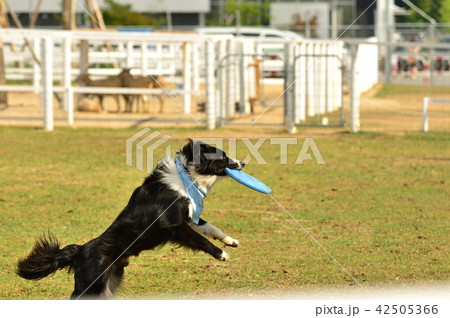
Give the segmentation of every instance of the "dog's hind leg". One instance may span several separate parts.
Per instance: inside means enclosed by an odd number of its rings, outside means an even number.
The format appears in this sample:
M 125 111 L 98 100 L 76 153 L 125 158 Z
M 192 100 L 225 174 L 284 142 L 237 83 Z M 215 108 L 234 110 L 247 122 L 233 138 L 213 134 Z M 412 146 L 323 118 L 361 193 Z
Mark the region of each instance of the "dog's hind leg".
M 103 298 L 108 298 L 108 299 L 113 297 L 116 291 L 120 286 L 122 282 L 124 274 L 124 267 L 125 267 L 129 264 L 128 261 L 128 257 L 124 257 L 120 259 L 112 266 L 107 279 L 105 287 L 101 295 L 105 297 Z
M 171 235 L 170 241 L 180 244 L 182 246 L 195 250 L 200 250 L 205 252 L 209 254 L 218 260 L 225 261 L 229 260 L 229 255 L 225 252 L 213 244 L 204 237 L 195 231 L 194 231 L 188 224 L 184 223 L 180 226 L 172 227 L 167 229 Z
M 219 229 L 213 225 L 200 218 L 199 223 L 197 224 L 193 223 L 193 222 L 189 224 L 196 232 L 210 238 L 219 240 L 228 246 L 235 247 L 239 246 L 239 241 L 229 236 L 224 233 Z
M 94 278 L 89 279 L 86 277 L 81 277 L 75 271 L 75 287 L 73 292 L 70 298 L 71 300 L 88 299 L 100 299 L 104 298 L 104 290 L 106 289 L 106 285 L 104 281 L 104 277 L 99 277 L 98 279 Z
M 79 258 L 74 265 L 74 271 L 75 287 L 70 299 L 74 300 L 85 299 L 100 299 L 105 298 L 103 294 L 106 287 L 106 279 L 110 274 L 103 272 L 102 268 L 99 263 L 95 262 L 93 259 L 87 260 L 83 258 Z

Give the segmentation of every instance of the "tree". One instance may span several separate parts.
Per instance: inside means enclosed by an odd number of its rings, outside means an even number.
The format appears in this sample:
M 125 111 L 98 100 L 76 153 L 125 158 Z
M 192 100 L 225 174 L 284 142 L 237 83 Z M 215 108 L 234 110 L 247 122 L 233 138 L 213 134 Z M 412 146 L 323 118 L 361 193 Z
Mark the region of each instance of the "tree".
M 446 23 L 450 23 L 450 0 L 444 0 L 443 2 L 442 0 L 441 6 L 439 10 L 439 13 L 440 17 L 439 22 Z
M 264 2 L 260 4 L 254 2 L 252 3 L 248 2 L 245 0 L 228 0 L 225 7 L 225 25 L 231 25 L 236 23 L 236 16 L 237 10 L 239 10 L 240 16 L 240 21 L 241 25 L 263 25 L 268 24 L 270 16 L 270 2 Z
M 128 4 L 123 5 L 118 3 L 113 0 L 105 0 L 107 7 L 102 9 L 103 17 L 106 25 L 156 25 L 163 24 L 166 22 L 162 19 L 153 19 L 146 15 L 132 10 L 132 5 Z
M 437 21 L 440 21 L 440 10 L 441 4 L 450 1 L 448 0 L 434 0 L 432 1 L 428 0 L 411 0 L 411 2 Z M 407 8 L 410 10 L 411 14 L 405 17 L 406 22 L 430 22 L 425 19 L 419 14 L 401 1 L 402 6 Z

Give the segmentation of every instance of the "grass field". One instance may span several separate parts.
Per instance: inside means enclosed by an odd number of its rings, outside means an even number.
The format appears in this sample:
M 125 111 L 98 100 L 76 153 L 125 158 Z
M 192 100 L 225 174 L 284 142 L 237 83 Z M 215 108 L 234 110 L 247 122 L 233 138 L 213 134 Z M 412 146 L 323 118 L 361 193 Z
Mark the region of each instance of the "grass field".
M 306 137 L 313 137 L 326 163 L 322 166 L 308 160 L 302 165 L 294 165 L 301 145 L 288 147 L 288 165 L 280 165 L 279 149 L 267 141 L 259 151 L 268 163 L 260 167 L 253 158 L 245 170 L 262 180 L 272 188 L 274 197 L 364 287 L 416 285 L 426 283 L 437 285 L 450 282 L 449 230 L 450 199 L 450 133 L 408 133 L 401 135 L 374 133 L 347 134 L 343 131 L 311 130 L 297 133 L 300 143 Z M 73 287 L 73 276 L 61 271 L 39 282 L 25 281 L 14 274 L 16 261 L 28 253 L 36 237 L 50 231 L 65 244 L 86 242 L 103 232 L 126 204 L 132 192 L 143 180 L 145 173 L 125 165 L 125 140 L 139 130 L 88 129 L 58 129 L 51 134 L 32 128 L 0 127 L 0 254 L 0 299 L 68 299 Z M 361 289 L 271 198 L 248 189 L 230 180 L 223 180 L 206 199 L 204 217 L 240 242 L 238 249 L 226 248 L 232 259 L 228 262 L 220 262 L 203 253 L 196 253 L 168 246 L 156 251 L 147 251 L 132 260 L 117 298 L 213 298 L 274 296 L 316 290 Z M 225 128 L 211 132 L 201 129 L 158 129 L 173 137 L 170 142 L 173 150 L 181 147 L 186 137 L 238 137 L 238 158 L 243 158 L 248 153 L 239 138 L 249 136 L 245 128 Z M 266 129 L 265 136 L 291 137 L 277 130 Z M 164 154 L 162 148 L 156 157 Z

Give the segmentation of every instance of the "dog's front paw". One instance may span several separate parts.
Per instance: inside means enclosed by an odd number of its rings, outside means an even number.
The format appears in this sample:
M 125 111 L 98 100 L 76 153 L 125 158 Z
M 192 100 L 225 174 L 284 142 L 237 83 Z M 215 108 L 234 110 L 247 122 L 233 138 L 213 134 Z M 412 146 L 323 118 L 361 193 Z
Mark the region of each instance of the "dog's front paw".
M 227 236 L 221 240 L 222 242 L 228 246 L 235 247 L 237 247 L 239 245 L 239 241 L 229 236 Z
M 219 260 L 223 261 L 227 261 L 231 258 L 230 257 L 225 251 L 222 251 L 222 254 L 220 258 L 219 259 Z

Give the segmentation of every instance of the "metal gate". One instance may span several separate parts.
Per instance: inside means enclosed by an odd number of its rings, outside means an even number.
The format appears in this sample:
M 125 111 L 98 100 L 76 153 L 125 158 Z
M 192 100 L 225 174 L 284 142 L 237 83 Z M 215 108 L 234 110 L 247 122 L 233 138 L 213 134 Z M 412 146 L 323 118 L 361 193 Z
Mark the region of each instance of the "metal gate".
M 345 122 L 343 105 L 345 68 L 342 57 L 342 45 L 337 45 L 331 53 L 322 54 L 332 47 L 327 47 L 323 42 L 311 42 L 301 43 L 286 43 L 280 55 L 274 59 L 274 55 L 264 54 L 227 53 L 220 58 L 217 65 L 217 107 L 218 125 L 230 124 L 253 125 L 285 125 L 290 132 L 296 126 L 343 126 Z M 263 75 L 275 73 L 275 69 L 267 72 L 268 67 L 281 69 L 278 73 L 283 76 L 279 78 L 269 78 Z M 273 91 L 271 96 L 267 91 Z
M 285 90 L 285 95 L 284 99 L 285 107 L 285 124 L 289 132 L 295 128 L 295 126 L 343 126 L 345 123 L 344 108 L 344 94 L 345 68 L 342 57 L 338 49 L 331 46 L 327 47 L 324 45 L 315 46 L 309 45 L 295 45 L 287 44 L 285 50 L 286 55 Z M 327 53 L 331 49 L 338 52 Z
M 284 107 L 282 96 L 284 84 L 283 76 L 275 79 L 266 77 L 263 75 L 274 71 L 270 69 L 267 71 L 267 60 L 272 58 L 274 55 L 264 54 L 254 54 L 234 53 L 223 56 L 219 61 L 217 68 L 217 84 L 218 89 L 217 102 L 218 125 L 231 124 L 248 125 L 258 123 L 255 120 L 272 107 Z M 267 118 L 257 124 L 274 125 L 284 125 L 282 109 L 279 116 Z M 280 74 L 284 74 L 284 56 L 280 56 L 277 67 L 281 70 Z M 272 93 L 273 87 L 278 91 Z M 278 99 L 278 104 L 274 105 Z

